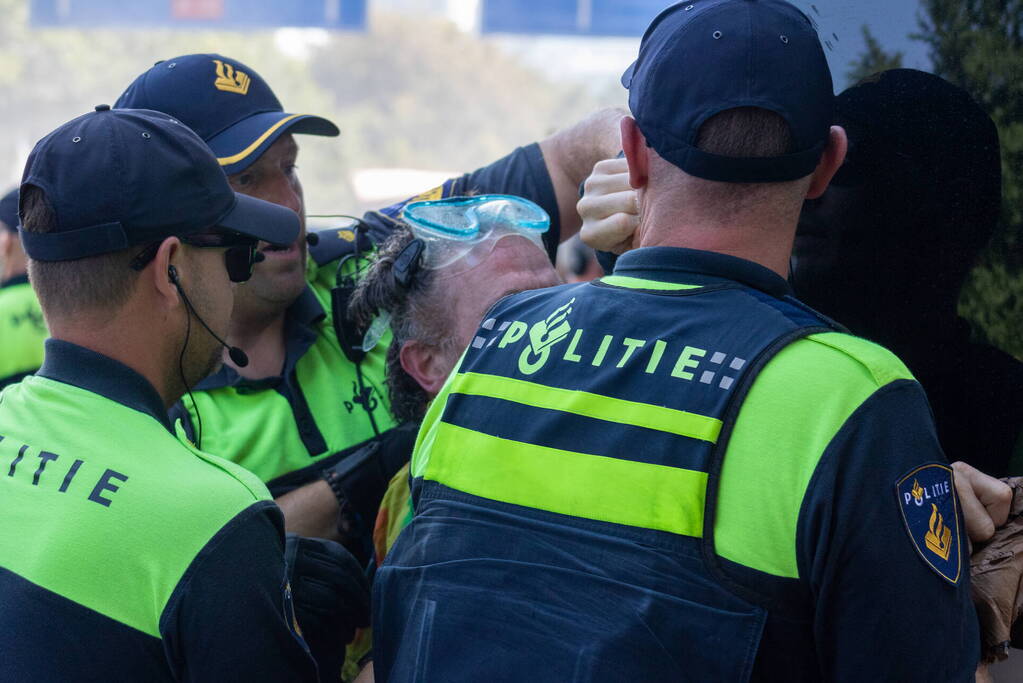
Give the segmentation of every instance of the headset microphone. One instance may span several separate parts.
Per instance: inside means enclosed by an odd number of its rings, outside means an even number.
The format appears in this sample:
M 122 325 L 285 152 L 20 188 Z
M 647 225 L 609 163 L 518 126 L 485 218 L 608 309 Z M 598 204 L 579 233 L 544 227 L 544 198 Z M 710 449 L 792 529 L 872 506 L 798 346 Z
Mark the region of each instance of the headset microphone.
M 247 366 L 249 361 L 246 353 L 241 349 L 237 347 L 229 345 L 215 333 L 214 333 L 198 314 L 192 305 L 181 287 L 176 269 L 172 264 L 168 268 L 168 275 L 172 283 L 177 289 L 188 309 L 198 321 L 210 334 L 217 341 L 225 348 L 227 349 L 229 357 L 236 366 L 241 367 Z

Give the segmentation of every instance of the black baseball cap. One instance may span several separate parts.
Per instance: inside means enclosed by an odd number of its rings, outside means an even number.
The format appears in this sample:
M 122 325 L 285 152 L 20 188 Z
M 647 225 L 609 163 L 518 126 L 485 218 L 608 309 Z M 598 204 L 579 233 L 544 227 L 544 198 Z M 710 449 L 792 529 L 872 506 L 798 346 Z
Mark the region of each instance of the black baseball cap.
M 163 113 L 143 110 L 111 110 L 109 105 L 100 105 L 93 111 L 62 125 L 38 142 L 28 159 L 22 181 L 21 197 L 28 186 L 40 187 L 55 212 L 56 230 L 46 233 L 26 232 L 19 227 L 24 250 L 37 261 L 65 261 L 107 253 L 173 236 L 184 236 L 214 229 L 231 231 L 283 246 L 294 242 L 301 226 L 298 215 L 288 208 L 233 192 L 214 155 L 194 131 Z
M 18 200 L 19 192 L 16 186 L 0 199 L 0 224 L 9 231 L 16 232 L 19 223 L 18 210 Z
M 151 109 L 169 114 L 194 130 L 211 148 L 224 172 L 230 175 L 242 171 L 261 156 L 266 149 L 284 133 L 300 133 L 336 137 L 340 132 L 335 124 L 319 116 L 284 112 L 281 104 L 265 81 L 252 69 L 240 62 L 218 54 L 190 54 L 158 62 L 133 81 L 115 103 L 114 108 Z
M 622 76 L 622 84 L 629 89 L 630 108 L 649 145 L 662 157 L 689 174 L 709 180 L 740 183 L 789 181 L 811 174 L 816 167 L 829 138 L 834 96 L 831 74 L 817 34 L 809 19 L 799 10 L 783 0 L 689 0 L 672 5 L 655 17 L 642 38 L 638 58 Z M 725 110 L 752 106 L 780 114 L 788 124 L 797 150 L 782 157 L 738 158 L 705 153 L 695 147 L 700 127 L 711 117 Z

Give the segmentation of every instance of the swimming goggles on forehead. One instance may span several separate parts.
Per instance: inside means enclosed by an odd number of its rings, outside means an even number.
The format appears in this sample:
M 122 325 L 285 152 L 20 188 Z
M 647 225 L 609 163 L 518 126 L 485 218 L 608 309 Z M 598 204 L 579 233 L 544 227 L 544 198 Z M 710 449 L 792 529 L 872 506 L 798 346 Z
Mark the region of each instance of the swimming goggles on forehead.
M 511 195 L 490 194 L 470 197 L 451 197 L 447 199 L 412 202 L 403 209 L 402 218 L 423 245 L 420 268 L 438 270 L 457 264 L 460 273 L 485 260 L 498 240 L 506 236 L 517 235 L 527 238 L 544 251 L 543 234 L 549 230 L 550 218 L 541 207 L 529 200 Z

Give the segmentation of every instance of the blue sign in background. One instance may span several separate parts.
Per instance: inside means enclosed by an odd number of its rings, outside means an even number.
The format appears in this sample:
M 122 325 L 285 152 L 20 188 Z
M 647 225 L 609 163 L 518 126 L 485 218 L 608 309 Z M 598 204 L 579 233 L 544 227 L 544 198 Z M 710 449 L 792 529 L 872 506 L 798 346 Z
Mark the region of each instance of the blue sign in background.
M 100 26 L 206 28 L 228 30 L 290 26 L 361 30 L 366 28 L 366 0 L 30 0 L 30 24 L 39 27 L 96 27 Z
M 486 33 L 495 32 L 537 34 L 569 34 L 599 36 L 640 36 L 651 19 L 662 9 L 670 3 L 665 0 L 483 0 L 482 31 Z
M 844 87 L 845 75 L 851 62 L 860 55 L 864 47 L 862 32 L 864 26 L 868 27 L 884 49 L 904 52 L 904 66 L 927 70 L 930 66 L 926 45 L 908 37 L 919 30 L 918 18 L 919 0 L 789 0 L 809 17 L 818 30 L 835 78 L 836 87 Z M 483 33 L 567 35 L 584 37 L 611 36 L 638 38 L 658 12 L 672 4 L 671 0 L 482 0 L 481 29 Z M 687 0 L 696 3 L 702 0 Z

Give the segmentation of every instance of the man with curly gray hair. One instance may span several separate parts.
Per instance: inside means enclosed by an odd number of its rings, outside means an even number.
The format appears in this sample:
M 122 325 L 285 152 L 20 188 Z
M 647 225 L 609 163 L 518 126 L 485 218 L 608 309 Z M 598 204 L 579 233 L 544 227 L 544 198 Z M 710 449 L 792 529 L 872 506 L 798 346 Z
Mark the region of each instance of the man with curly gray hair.
M 471 268 L 455 272 L 412 267 L 411 272 L 398 267 L 402 277 L 396 276 L 396 263 L 415 238 L 411 230 L 403 225 L 382 245 L 374 263 L 360 283 L 353 297 L 350 312 L 361 324 L 368 324 L 380 314 L 389 315 L 393 340 L 387 355 L 386 381 L 392 412 L 399 422 L 418 422 L 453 368 L 460 354 L 469 344 L 485 312 L 498 300 L 512 293 L 560 284 L 557 273 L 542 250 L 524 237 L 510 236 L 499 240 L 484 260 Z

